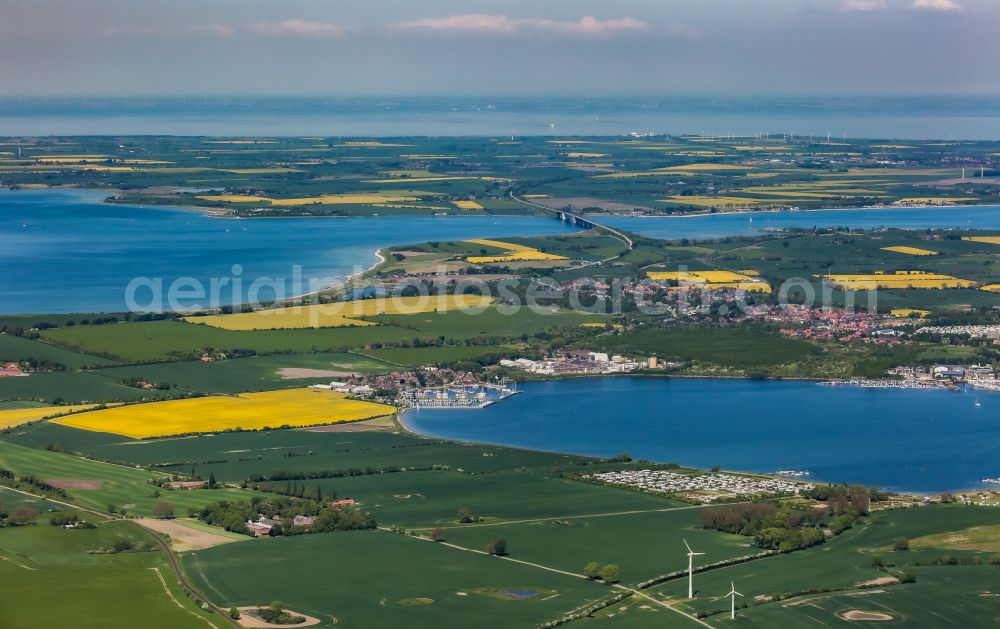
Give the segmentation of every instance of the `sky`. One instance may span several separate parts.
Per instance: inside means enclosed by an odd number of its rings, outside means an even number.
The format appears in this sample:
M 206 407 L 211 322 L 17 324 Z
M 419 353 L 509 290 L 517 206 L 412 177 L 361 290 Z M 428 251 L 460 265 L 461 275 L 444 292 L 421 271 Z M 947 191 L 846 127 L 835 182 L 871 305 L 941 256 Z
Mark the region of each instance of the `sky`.
M 75 96 L 244 95 L 283 96 L 609 96 L 880 94 L 962 95 L 1000 93 L 1000 36 L 1000 2 L 993 0 L 397 0 L 0 0 L 0 96 L 37 95 Z

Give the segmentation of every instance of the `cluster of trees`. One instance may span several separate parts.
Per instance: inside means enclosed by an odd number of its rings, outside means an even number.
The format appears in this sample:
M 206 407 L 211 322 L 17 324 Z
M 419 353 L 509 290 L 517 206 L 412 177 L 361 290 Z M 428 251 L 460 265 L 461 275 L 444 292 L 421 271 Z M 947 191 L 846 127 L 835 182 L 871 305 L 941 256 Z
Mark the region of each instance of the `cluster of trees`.
M 246 525 L 247 521 L 256 521 L 261 515 L 273 520 L 277 518 L 270 534 L 274 536 L 318 532 L 366 529 L 374 529 L 378 524 L 371 514 L 360 510 L 346 507 L 334 508 L 320 501 L 279 496 L 254 496 L 249 502 L 243 501 L 230 502 L 224 501 L 208 504 L 201 509 L 192 511 L 192 515 L 209 524 L 221 527 L 228 531 L 251 535 Z M 312 526 L 300 527 L 292 524 L 295 517 L 300 515 L 315 518 Z
M 471 523 L 475 523 L 481 521 L 481 517 L 474 514 L 470 509 L 466 508 L 461 508 L 457 513 L 457 519 L 459 523 L 464 524 Z
M 869 511 L 871 502 L 878 502 L 886 500 L 890 495 L 873 487 L 867 488 L 861 485 L 830 484 L 828 485 L 818 485 L 811 489 L 803 492 L 803 496 L 827 503 L 830 514 L 835 516 L 848 513 L 855 513 L 859 515 L 866 515 Z
M 994 555 L 989 558 L 988 562 L 984 562 L 983 558 L 979 556 L 969 556 L 957 557 L 950 555 L 944 555 L 931 561 L 929 565 L 940 566 L 954 566 L 958 565 L 967 566 L 979 566 L 985 563 L 992 565 L 1000 565 L 1000 555 Z
M 12 527 L 34 525 L 39 515 L 37 510 L 24 506 L 20 506 L 10 510 L 2 503 L 0 503 L 0 528 L 5 527 Z
M 508 553 L 506 540 L 503 537 L 487 544 L 485 548 L 485 552 L 491 555 L 498 556 L 506 556 Z
M 306 621 L 303 616 L 293 614 L 284 609 L 284 604 L 280 601 L 273 601 L 269 606 L 256 608 L 256 615 L 262 620 L 270 624 L 287 625 L 301 624 Z
M 333 478 L 373 475 L 399 472 L 404 470 L 400 467 L 395 465 L 386 465 L 379 467 L 372 466 L 360 467 L 353 467 L 329 470 L 314 470 L 304 471 L 274 470 L 267 474 L 255 474 L 246 478 L 246 483 L 258 483 L 268 481 L 284 481 Z M 407 466 L 406 471 L 424 471 L 448 469 L 447 466 L 437 465 L 426 465 L 422 466 Z
M 336 499 L 336 492 L 332 489 L 325 495 L 323 489 L 319 484 L 311 488 L 304 483 L 300 485 L 299 483 L 287 482 L 283 484 L 274 484 L 265 482 L 263 483 L 255 483 L 247 486 L 255 490 L 272 493 L 297 498 L 306 498 L 320 502 L 324 500 L 324 497 L 328 499 Z
M 39 494 L 50 497 L 69 498 L 67 492 L 60 488 L 56 487 L 41 479 L 32 475 L 22 476 L 18 477 L 11 471 L 0 467 L 0 483 L 9 487 L 22 490 L 31 493 Z
M 702 514 L 702 523 L 704 528 L 753 537 L 756 547 L 787 552 L 819 544 L 825 542 L 825 535 L 819 526 L 824 516 L 822 511 L 801 506 L 784 504 L 779 505 L 769 502 L 727 505 L 704 510 Z
M 51 526 L 71 526 L 80 529 L 95 529 L 96 525 L 87 521 L 81 520 L 77 514 L 66 512 L 58 512 L 49 517 L 49 522 Z
M 720 531 L 754 537 L 756 547 L 787 552 L 823 543 L 827 537 L 822 529 L 823 525 L 834 535 L 838 535 L 851 528 L 859 518 L 868 514 L 871 502 L 884 500 L 889 496 L 875 488 L 866 488 L 860 485 L 823 485 L 804 492 L 805 496 L 826 504 L 818 507 L 771 502 L 725 505 L 702 511 L 702 527 Z
M 620 579 L 620 570 L 618 566 L 614 564 L 610 564 L 602 565 L 597 562 L 589 562 L 584 568 L 583 572 L 586 577 L 591 580 L 600 580 L 609 584 L 617 583 Z
M 139 388 L 146 389 L 148 384 L 153 390 L 168 390 L 174 388 L 174 385 L 166 383 L 150 383 L 147 379 L 137 376 L 133 376 L 118 380 L 124 385 L 133 388 Z

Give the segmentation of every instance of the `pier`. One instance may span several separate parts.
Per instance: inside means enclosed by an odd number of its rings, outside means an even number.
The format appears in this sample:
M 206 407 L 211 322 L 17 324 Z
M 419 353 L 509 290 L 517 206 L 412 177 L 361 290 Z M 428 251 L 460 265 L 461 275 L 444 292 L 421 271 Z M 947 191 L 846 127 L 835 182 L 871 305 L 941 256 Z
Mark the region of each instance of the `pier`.
M 865 388 L 910 389 L 919 390 L 930 390 L 946 388 L 937 383 L 925 381 L 911 380 L 891 380 L 869 379 L 853 379 L 849 380 L 835 380 L 820 382 L 819 384 L 826 386 L 855 386 Z

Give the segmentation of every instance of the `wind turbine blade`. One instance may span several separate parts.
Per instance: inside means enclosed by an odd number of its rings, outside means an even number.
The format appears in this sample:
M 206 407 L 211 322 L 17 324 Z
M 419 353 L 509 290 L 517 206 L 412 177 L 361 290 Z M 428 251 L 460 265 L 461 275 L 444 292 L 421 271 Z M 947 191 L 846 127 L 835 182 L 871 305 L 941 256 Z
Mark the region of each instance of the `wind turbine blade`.
M 704 555 L 707 553 L 699 552 L 692 552 L 691 554 L 697 556 Z
M 743 597 L 744 595 L 738 592 L 733 591 L 735 592 L 732 593 L 738 596 Z
M 689 552 L 689 553 L 693 553 L 692 549 L 691 548 L 687 542 L 682 537 L 682 540 L 686 547 Z

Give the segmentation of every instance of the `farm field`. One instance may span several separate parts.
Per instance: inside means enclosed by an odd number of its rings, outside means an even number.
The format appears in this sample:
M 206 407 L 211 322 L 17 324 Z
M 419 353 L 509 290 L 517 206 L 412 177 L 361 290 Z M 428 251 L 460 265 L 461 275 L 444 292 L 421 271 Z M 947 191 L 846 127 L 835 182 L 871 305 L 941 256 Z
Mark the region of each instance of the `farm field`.
M 165 472 L 190 473 L 193 464 L 203 477 L 214 473 L 219 480 L 238 482 L 254 474 L 269 474 L 277 470 L 303 472 L 389 466 L 427 468 L 435 465 L 478 473 L 573 464 L 588 460 L 583 457 L 429 439 L 393 431 L 339 433 L 304 430 L 279 430 L 225 433 L 150 440 L 132 440 L 120 436 L 77 429 L 52 423 L 43 423 L 26 427 L 5 437 L 12 443 L 40 449 L 54 443 L 66 450 L 98 458 L 119 461 L 131 465 L 156 466 Z
M 9 361 L 19 361 L 29 359 L 43 360 L 62 365 L 72 369 L 111 365 L 113 361 L 100 357 L 77 353 L 55 346 L 28 339 L 10 334 L 0 334 L 0 362 Z
M 393 414 L 396 408 L 387 405 L 347 399 L 346 394 L 314 389 L 291 389 L 268 392 L 248 393 L 236 396 L 213 396 L 113 408 L 56 419 L 56 423 L 81 429 L 122 435 L 134 438 L 146 438 L 237 429 L 248 430 L 285 426 L 308 426 L 358 420 Z
M 671 281 L 687 284 L 697 287 L 704 286 L 710 288 L 736 288 L 751 292 L 771 292 L 771 287 L 764 281 L 745 273 L 730 271 L 683 271 L 679 272 L 661 271 L 648 271 L 647 276 L 652 280 Z
M 16 427 L 20 425 L 59 415 L 78 412 L 95 408 L 91 403 L 83 405 L 42 406 L 0 410 L 0 430 Z
M 985 507 L 936 506 L 875 513 L 867 524 L 858 526 L 822 545 L 802 551 L 711 571 L 695 576 L 697 599 L 691 603 L 684 601 L 681 607 L 693 612 L 719 613 L 708 620 L 728 623 L 728 602 L 717 597 L 727 592 L 731 580 L 746 597 L 738 602 L 751 606 L 738 611 L 738 624 L 767 626 L 780 618 L 783 626 L 814 626 L 819 620 L 834 621 L 828 614 L 854 609 L 887 613 L 906 626 L 922 627 L 930 614 L 940 618 L 941 626 L 977 626 L 977 615 L 985 613 L 989 619 L 1000 613 L 1000 601 L 981 595 L 983 590 L 990 591 L 1000 569 L 996 566 L 921 566 L 949 552 L 944 548 L 892 552 L 893 539 L 910 537 L 917 531 L 949 531 L 994 520 L 995 514 Z M 895 570 L 913 570 L 916 574 L 916 582 L 859 590 L 857 583 L 883 577 L 887 574 L 873 568 L 872 561 L 876 557 L 896 565 Z M 675 580 L 650 589 L 650 593 L 674 600 L 686 600 L 686 581 Z M 926 600 L 930 591 L 957 592 L 961 586 L 967 593 L 947 602 Z M 802 593 L 778 602 L 753 601 L 754 596 L 785 596 Z
M 502 253 L 495 255 L 468 256 L 467 261 L 476 264 L 487 264 L 509 262 L 567 260 L 565 256 L 543 252 L 531 247 L 519 244 L 492 240 L 467 240 L 467 243 L 500 250 Z
M 68 626 L 97 629 L 112 626 L 141 626 L 156 629 L 194 628 L 201 629 L 220 622 L 196 606 L 181 589 L 162 551 L 109 554 L 87 554 L 88 550 L 112 546 L 118 539 L 128 539 L 138 543 L 153 543 L 151 535 L 133 524 L 122 521 L 106 521 L 84 513 L 84 518 L 97 525 L 96 529 L 71 530 L 49 525 L 44 515 L 38 525 L 0 529 L 0 577 L 5 585 L 0 595 L 0 623 L 7 627 L 45 627 Z M 60 592 L 58 604 L 53 604 L 52 595 Z
M 880 288 L 904 288 L 927 289 L 960 288 L 969 288 L 975 286 L 974 282 L 953 277 L 948 275 L 918 271 L 898 271 L 892 274 L 875 273 L 871 274 L 832 274 L 819 276 L 839 287 L 854 290 L 870 290 Z
M 166 502 L 174 507 L 176 513 L 183 514 L 189 508 L 224 499 L 232 500 L 249 497 L 249 492 L 239 489 L 224 488 L 209 490 L 162 491 L 160 497 L 153 497 L 158 489 L 149 480 L 167 478 L 166 474 L 129 468 L 122 466 L 85 459 L 73 455 L 23 447 L 0 440 L 0 467 L 21 475 L 32 474 L 52 484 L 64 485 L 72 503 L 104 512 L 111 505 L 135 515 L 151 516 L 157 502 Z
M 308 352 L 357 347 L 372 342 L 407 340 L 413 337 L 412 331 L 385 326 L 374 326 L 360 328 L 301 329 L 297 330 L 235 331 L 176 321 L 152 321 L 123 323 L 89 327 L 61 328 L 46 331 L 43 335 L 47 340 L 64 346 L 86 348 L 90 351 L 117 356 L 129 362 L 194 359 L 207 348 L 224 350 L 244 348 L 263 353 L 288 351 L 293 352 Z
M 253 312 L 199 317 L 185 317 L 185 321 L 230 330 L 251 330 L 313 328 L 351 326 L 369 326 L 373 323 L 358 318 L 383 314 L 394 315 L 408 315 L 459 310 L 477 311 L 488 306 L 493 300 L 477 295 L 442 295 L 421 297 L 393 297 L 347 301 L 272 309 L 261 309 Z
M 481 549 L 494 538 L 504 537 L 512 557 L 578 573 L 589 561 L 620 566 L 622 583 L 634 584 L 656 576 L 686 567 L 684 539 L 698 552 L 705 552 L 704 561 L 708 563 L 757 552 L 749 546 L 749 538 L 701 529 L 701 507 L 682 506 L 665 511 L 615 515 L 601 517 L 557 518 L 534 522 L 484 526 L 469 525 L 444 529 L 447 541 L 466 548 Z
M 411 367 L 425 365 L 445 364 L 468 360 L 478 360 L 496 356 L 513 355 L 518 352 L 513 346 L 501 345 L 475 345 L 463 346 L 443 346 L 400 348 L 388 348 L 365 350 L 363 355 Z
M 317 352 L 302 354 L 279 354 L 230 359 L 210 362 L 194 361 L 161 363 L 105 368 L 92 372 L 114 380 L 137 378 L 147 382 L 166 385 L 187 391 L 206 393 L 233 393 L 258 390 L 299 387 L 304 384 L 325 383 L 334 378 L 356 373 L 365 374 L 389 372 L 395 367 L 391 363 L 353 353 L 335 352 Z
M 324 626 L 404 626 L 417 628 L 466 627 L 486 617 L 501 618 L 506 626 L 536 626 L 588 601 L 600 598 L 611 592 L 606 586 L 477 553 L 472 553 L 384 531 L 334 533 L 278 539 L 264 543 L 230 544 L 182 555 L 185 571 L 214 602 L 223 606 L 267 603 L 277 597 L 292 609 L 321 618 Z M 300 567 L 278 579 L 258 579 L 254 567 L 286 562 Z M 352 575 L 351 579 L 328 579 L 330 565 L 335 563 L 341 572 Z M 425 577 L 413 579 L 414 570 L 418 570 Z M 322 580 L 323 588 L 314 587 Z
M 85 405 L 92 405 L 103 402 L 130 401 L 167 396 L 161 392 L 151 392 L 124 385 L 91 372 L 79 371 L 53 371 L 36 373 L 26 377 L 16 377 L 0 378 L 0 400 L 12 400 L 39 401 L 47 403 L 65 403 Z
M 354 498 L 374 513 L 385 526 L 396 524 L 411 528 L 428 529 L 439 526 L 455 530 L 457 535 L 466 529 L 474 529 L 476 525 L 459 525 L 456 513 L 461 509 L 468 509 L 491 525 L 483 530 L 489 534 L 493 524 L 530 519 L 584 516 L 597 513 L 632 511 L 653 511 L 684 506 L 678 501 L 558 478 L 539 470 L 525 471 L 500 471 L 488 474 L 473 474 L 454 471 L 415 471 L 304 481 L 308 486 L 321 485 L 325 492 L 333 490 L 339 496 Z

